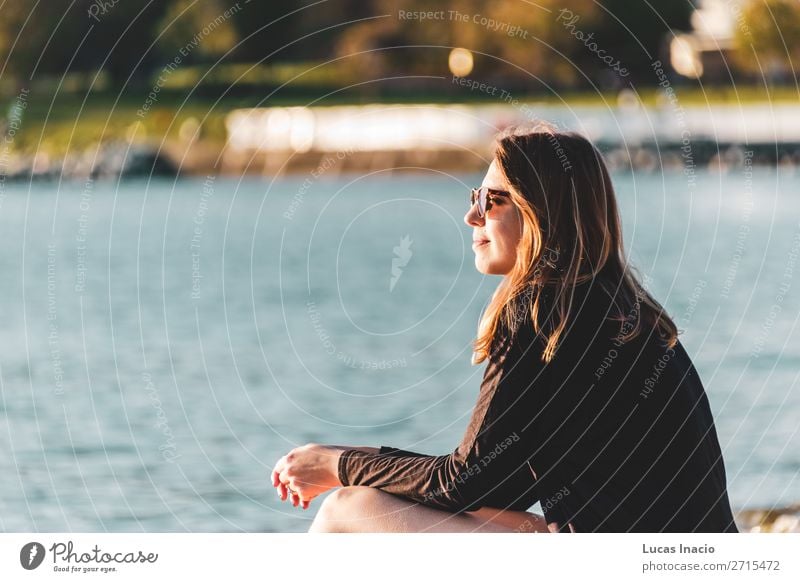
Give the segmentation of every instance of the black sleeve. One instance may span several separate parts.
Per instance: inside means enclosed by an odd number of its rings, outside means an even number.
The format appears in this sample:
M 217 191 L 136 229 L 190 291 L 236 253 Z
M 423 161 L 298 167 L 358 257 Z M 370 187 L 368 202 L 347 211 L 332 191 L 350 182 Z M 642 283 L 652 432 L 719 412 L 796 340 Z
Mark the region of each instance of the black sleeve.
M 389 446 L 381 446 L 378 454 L 388 456 L 402 456 L 431 457 L 432 455 L 409 451 Z
M 492 351 L 466 433 L 457 448 L 448 455 L 434 456 L 411 454 L 389 447 L 384 448 L 391 454 L 369 453 L 353 449 L 344 450 L 339 461 L 339 478 L 343 485 L 359 485 L 375 487 L 435 508 L 451 511 L 474 511 L 484 506 L 526 509 L 538 499 L 532 472 L 528 461 L 535 446 L 535 431 L 529 427 L 538 403 L 536 387 L 547 380 L 547 367 L 540 361 L 543 343 L 533 341 L 533 333 L 521 334 L 503 334 Z

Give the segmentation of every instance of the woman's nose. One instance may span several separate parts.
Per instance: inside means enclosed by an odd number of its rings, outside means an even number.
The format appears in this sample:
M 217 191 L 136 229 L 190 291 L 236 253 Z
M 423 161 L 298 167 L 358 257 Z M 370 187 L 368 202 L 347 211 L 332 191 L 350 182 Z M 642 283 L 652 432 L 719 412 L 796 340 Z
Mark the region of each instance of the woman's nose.
M 469 209 L 466 214 L 464 218 L 465 223 L 470 226 L 482 226 L 484 223 L 484 218 L 479 216 L 477 201 Z

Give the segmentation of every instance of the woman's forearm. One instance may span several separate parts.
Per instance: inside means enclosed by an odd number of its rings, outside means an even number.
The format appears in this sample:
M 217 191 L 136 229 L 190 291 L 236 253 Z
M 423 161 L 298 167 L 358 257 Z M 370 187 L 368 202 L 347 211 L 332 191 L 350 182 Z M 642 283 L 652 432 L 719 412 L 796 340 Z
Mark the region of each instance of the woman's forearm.
M 375 447 L 363 446 L 337 445 L 326 445 L 329 450 L 336 451 L 330 457 L 328 468 L 332 478 L 338 486 L 342 486 L 339 476 L 338 466 L 341 455 L 345 450 L 353 449 L 367 453 L 379 453 L 380 449 Z

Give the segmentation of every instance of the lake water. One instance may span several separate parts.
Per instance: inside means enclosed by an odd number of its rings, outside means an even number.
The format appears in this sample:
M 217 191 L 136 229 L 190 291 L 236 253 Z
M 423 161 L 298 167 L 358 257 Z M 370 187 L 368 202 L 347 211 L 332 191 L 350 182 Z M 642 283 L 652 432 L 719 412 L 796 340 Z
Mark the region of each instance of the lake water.
M 292 447 L 309 442 L 400 447 L 440 455 L 451 451 L 461 439 L 480 384 L 484 366 L 470 366 L 470 346 L 480 312 L 500 279 L 474 270 L 470 228 L 463 223 L 468 187 L 480 183 L 479 175 L 380 173 L 271 179 L 204 179 L 19 185 L 7 183 L 0 192 L 0 291 L 0 424 L 0 531 L 305 531 L 321 498 L 306 512 L 280 502 L 267 480 L 274 462 Z M 685 332 L 682 338 L 704 381 L 715 414 L 735 509 L 800 502 L 800 402 L 797 318 L 800 308 L 800 175 L 757 167 L 750 176 L 740 169 L 725 173 L 615 175 L 628 249 L 634 263 L 653 280 L 651 288 Z

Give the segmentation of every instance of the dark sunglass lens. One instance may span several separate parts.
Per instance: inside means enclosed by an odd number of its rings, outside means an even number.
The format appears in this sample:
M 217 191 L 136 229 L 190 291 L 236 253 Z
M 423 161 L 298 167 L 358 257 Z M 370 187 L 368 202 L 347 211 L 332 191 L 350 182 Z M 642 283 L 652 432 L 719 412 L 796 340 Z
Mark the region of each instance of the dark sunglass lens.
M 477 200 L 478 204 L 478 214 L 481 218 L 485 215 L 487 208 L 487 201 L 488 197 L 489 189 L 484 187 L 477 189 L 472 189 L 470 197 L 470 207 L 474 206 Z
M 471 189 L 470 200 L 470 209 L 475 205 L 476 201 L 480 201 L 479 190 L 477 189 Z M 478 211 L 481 216 L 482 210 L 479 202 Z

